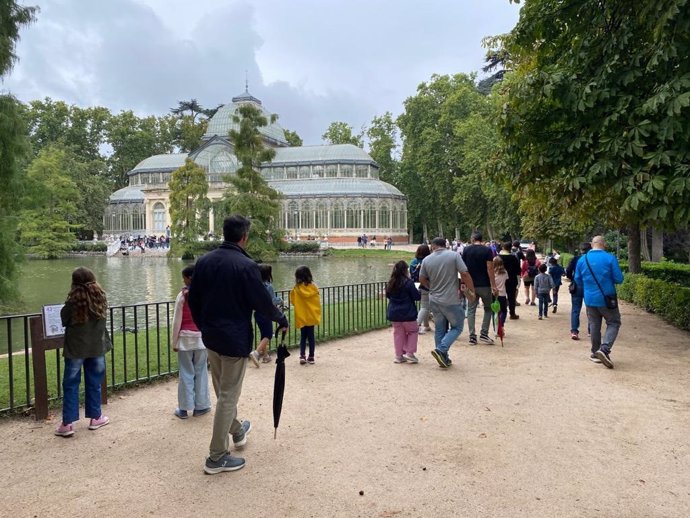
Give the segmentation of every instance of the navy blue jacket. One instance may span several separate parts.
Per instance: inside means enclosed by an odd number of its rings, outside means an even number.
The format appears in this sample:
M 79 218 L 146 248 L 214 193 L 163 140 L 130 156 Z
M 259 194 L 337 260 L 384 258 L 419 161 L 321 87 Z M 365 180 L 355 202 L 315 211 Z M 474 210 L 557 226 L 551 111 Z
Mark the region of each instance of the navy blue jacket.
M 411 279 L 407 279 L 401 290 L 393 293 L 386 293 L 386 296 L 389 300 L 387 311 L 387 320 L 395 322 L 402 322 L 415 321 L 417 318 L 417 311 L 415 301 L 421 300 L 421 295 L 414 283 Z
M 288 323 L 286 318 L 274 305 L 271 297 L 264 285 L 256 262 L 238 245 L 234 243 L 224 242 L 219 248 L 204 255 L 197 261 L 188 295 L 188 302 L 194 321 L 201 332 L 204 345 L 219 354 L 232 357 L 247 357 L 252 350 L 253 338 L 252 312 L 256 311 L 270 319 L 278 322 L 281 327 L 287 327 Z

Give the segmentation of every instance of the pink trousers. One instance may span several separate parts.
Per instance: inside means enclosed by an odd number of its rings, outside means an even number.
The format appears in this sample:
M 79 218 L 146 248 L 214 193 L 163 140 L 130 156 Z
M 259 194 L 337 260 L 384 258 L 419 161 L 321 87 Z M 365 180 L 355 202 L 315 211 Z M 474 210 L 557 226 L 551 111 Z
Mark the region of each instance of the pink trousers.
M 401 356 L 404 354 L 416 353 L 418 340 L 418 326 L 416 320 L 412 321 L 402 322 L 392 322 L 395 356 Z

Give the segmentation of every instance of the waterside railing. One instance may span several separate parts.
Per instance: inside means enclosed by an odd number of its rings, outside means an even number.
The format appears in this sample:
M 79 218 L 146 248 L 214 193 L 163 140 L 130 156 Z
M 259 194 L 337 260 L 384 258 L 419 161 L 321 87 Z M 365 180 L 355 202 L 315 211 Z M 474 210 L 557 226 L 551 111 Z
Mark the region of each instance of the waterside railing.
M 108 390 L 113 390 L 168 377 L 178 372 L 177 356 L 172 350 L 169 330 L 172 323 L 174 301 L 115 306 L 109 309 L 108 327 L 113 341 L 113 349 L 106 357 Z M 366 284 L 328 287 L 320 288 L 322 311 L 321 325 L 316 328 L 317 343 L 388 326 L 386 315 L 385 283 Z M 29 319 L 40 314 L 25 314 L 21 315 L 0 316 L 0 415 L 31 411 L 35 396 L 31 354 L 31 338 L 29 330 Z M 46 365 L 49 401 L 54 402 L 62 397 L 62 359 L 60 350 L 46 352 Z M 290 322 L 290 327 L 286 340 L 289 347 L 298 346 L 300 333 L 294 326 L 288 291 L 279 291 L 277 295 L 283 299 Z M 278 342 L 274 339 L 270 346 L 273 350 Z M 255 328 L 255 345 L 258 341 L 258 334 Z

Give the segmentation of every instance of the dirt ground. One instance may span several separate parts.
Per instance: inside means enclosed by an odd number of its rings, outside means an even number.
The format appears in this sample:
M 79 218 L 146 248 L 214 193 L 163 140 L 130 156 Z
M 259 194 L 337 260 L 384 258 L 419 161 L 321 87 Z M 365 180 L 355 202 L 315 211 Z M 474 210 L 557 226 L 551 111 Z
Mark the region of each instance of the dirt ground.
M 538 322 L 535 307 L 519 307 L 520 321 L 509 321 L 505 346 L 468 346 L 466 329 L 451 350 L 454 366 L 442 371 L 430 355 L 433 335 L 420 336 L 418 365 L 394 365 L 391 330 L 382 330 L 317 346 L 317 365 L 299 366 L 295 353 L 288 359 L 285 403 L 277 440 L 273 440 L 272 405 L 273 366 L 248 367 L 239 414 L 254 424 L 242 456 L 248 461 L 243 471 L 208 476 L 201 471 L 211 435 L 212 414 L 182 421 L 173 416 L 176 399 L 176 380 L 114 395 L 105 409 L 113 423 L 92 433 L 83 418 L 74 437 L 66 439 L 52 435 L 60 415 L 39 423 L 27 418 L 0 420 L 2 472 L 0 517 L 100 516 L 383 517 L 566 517 L 690 517 L 690 336 L 627 304 L 622 304 L 623 326 L 612 355 L 614 371 L 588 361 L 589 343 L 569 340 L 569 297 L 564 294 L 558 314 Z

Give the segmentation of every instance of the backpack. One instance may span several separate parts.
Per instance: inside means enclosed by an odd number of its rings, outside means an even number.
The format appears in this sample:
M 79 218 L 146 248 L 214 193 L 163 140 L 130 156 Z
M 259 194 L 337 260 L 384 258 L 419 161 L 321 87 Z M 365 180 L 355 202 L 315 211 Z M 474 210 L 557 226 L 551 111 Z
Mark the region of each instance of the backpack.
M 527 277 L 531 278 L 535 278 L 539 273 L 538 267 L 535 260 L 535 263 L 532 265 L 528 263 L 527 273 Z
M 421 263 L 419 263 L 415 265 L 410 267 L 410 273 L 412 281 L 416 283 L 420 282 L 419 279 L 419 274 L 421 267 Z

